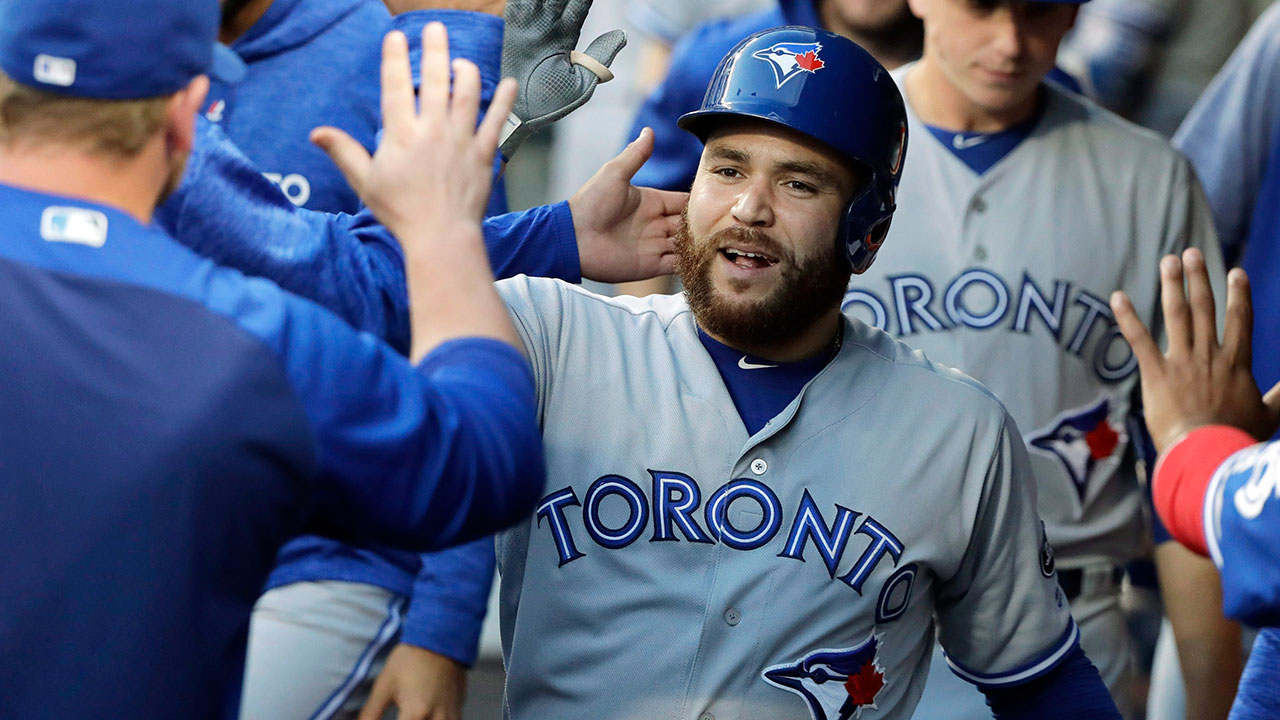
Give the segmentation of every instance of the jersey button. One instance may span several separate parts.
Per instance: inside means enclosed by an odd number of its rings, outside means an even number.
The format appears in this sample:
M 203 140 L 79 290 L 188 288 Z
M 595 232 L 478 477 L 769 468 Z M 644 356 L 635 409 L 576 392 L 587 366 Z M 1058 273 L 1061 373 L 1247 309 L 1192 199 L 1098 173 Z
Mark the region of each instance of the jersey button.
M 977 213 L 984 213 L 987 208 L 986 202 L 980 197 L 975 197 L 971 204 L 972 210 Z
M 741 620 L 741 612 L 736 608 L 731 607 L 725 611 L 724 618 L 727 624 L 731 626 L 736 626 Z
M 986 248 L 982 245 L 978 245 L 974 251 L 974 259 L 980 262 L 987 260 L 988 255 Z
M 750 468 L 753 473 L 757 475 L 764 475 L 768 468 L 768 465 L 766 461 L 760 458 L 758 458 L 751 461 Z
M 698 720 L 715 720 L 715 717 L 709 712 L 703 712 L 698 718 Z

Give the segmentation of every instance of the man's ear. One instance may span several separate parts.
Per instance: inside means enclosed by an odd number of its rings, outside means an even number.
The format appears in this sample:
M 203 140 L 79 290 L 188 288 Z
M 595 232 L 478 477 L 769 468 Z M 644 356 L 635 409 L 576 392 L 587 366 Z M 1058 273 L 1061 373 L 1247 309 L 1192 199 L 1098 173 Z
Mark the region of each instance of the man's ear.
M 167 145 L 174 151 L 185 153 L 190 152 L 194 144 L 195 132 L 195 116 L 201 110 L 207 97 L 210 86 L 210 82 L 207 76 L 201 75 L 196 77 L 185 87 L 177 92 L 170 100 L 167 107 L 166 128 Z

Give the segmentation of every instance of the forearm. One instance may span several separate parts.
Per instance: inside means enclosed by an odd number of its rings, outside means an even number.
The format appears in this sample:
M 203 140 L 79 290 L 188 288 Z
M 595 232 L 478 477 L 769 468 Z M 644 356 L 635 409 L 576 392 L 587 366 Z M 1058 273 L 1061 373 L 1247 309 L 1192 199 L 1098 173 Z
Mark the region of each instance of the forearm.
M 1225 719 L 1230 710 L 1242 669 L 1240 625 L 1223 617 L 1221 583 L 1217 570 L 1208 559 L 1196 555 L 1179 543 L 1167 541 L 1156 547 L 1155 557 L 1166 614 L 1172 627 L 1186 694 L 1187 717 L 1209 720 Z
M 411 361 L 416 364 L 429 352 L 444 342 L 461 337 L 486 337 L 498 340 L 517 348 L 523 347 L 504 304 L 492 284 L 493 277 L 482 241 L 482 229 L 478 226 L 461 225 L 443 228 L 418 227 L 405 231 L 404 247 L 416 249 L 406 252 L 405 264 L 407 277 L 412 335 Z
M 1120 715 L 1096 669 L 1077 645 L 1058 665 L 1040 677 L 1023 684 L 1008 688 L 983 690 L 997 720 L 1121 720 Z

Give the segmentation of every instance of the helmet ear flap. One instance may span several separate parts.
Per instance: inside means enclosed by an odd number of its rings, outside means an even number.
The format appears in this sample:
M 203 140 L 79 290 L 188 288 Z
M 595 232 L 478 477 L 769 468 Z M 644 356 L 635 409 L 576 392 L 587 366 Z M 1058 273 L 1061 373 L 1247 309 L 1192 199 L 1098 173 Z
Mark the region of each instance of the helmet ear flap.
M 883 244 L 891 223 L 892 215 L 883 218 L 871 225 L 864 234 L 857 236 L 852 236 L 854 223 L 849 222 L 850 218 L 846 217 L 846 228 L 842 235 L 846 236 L 845 247 L 853 274 L 861 274 L 870 268 L 878 251 Z

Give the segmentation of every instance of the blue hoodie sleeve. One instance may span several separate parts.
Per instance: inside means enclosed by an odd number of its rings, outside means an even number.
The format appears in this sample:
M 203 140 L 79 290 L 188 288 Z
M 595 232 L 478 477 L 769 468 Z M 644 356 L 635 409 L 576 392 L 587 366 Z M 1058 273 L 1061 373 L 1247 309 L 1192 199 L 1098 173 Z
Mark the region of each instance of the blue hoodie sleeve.
M 468 666 L 474 664 L 495 570 L 496 560 L 493 537 L 487 537 L 468 544 L 422 556 L 422 569 L 412 587 L 410 605 L 405 617 L 400 642 L 431 650 Z
M 1054 668 L 1038 678 L 1017 686 L 1002 688 L 982 688 L 996 720 L 1122 720 L 1120 715 L 1096 668 L 1077 644 Z
M 376 334 L 402 352 L 407 352 L 409 341 L 407 297 L 401 251 L 397 240 L 366 210 L 356 215 L 318 213 L 295 207 L 212 123 L 197 117 L 197 137 L 183 184 L 156 212 L 156 222 L 181 243 L 220 264 L 272 280 L 289 291 L 319 303 L 358 329 Z M 485 221 L 485 239 L 492 265 L 498 278 L 518 274 L 543 275 L 576 281 L 579 277 L 576 237 L 567 205 L 511 214 Z M 439 14 L 468 17 L 477 13 L 406 13 L 420 23 Z M 467 49 L 466 32 L 454 32 L 455 47 Z M 410 37 L 419 37 L 403 18 L 400 22 Z

